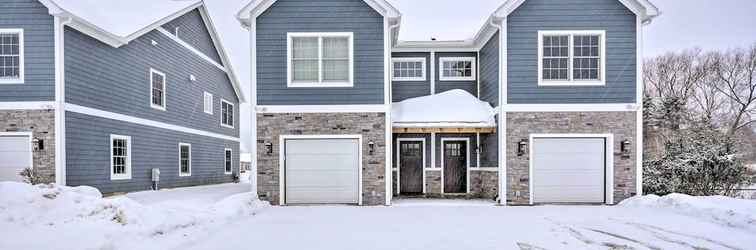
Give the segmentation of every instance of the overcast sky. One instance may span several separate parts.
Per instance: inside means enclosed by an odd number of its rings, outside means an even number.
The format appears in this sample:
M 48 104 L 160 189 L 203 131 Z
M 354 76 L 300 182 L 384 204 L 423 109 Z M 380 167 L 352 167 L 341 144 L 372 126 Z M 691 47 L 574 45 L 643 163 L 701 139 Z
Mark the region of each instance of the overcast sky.
M 651 57 L 668 52 L 698 47 L 705 50 L 716 50 L 747 46 L 756 42 L 756 0 L 650 0 L 660 8 L 662 15 L 644 29 L 644 57 Z M 433 37 L 442 40 L 462 40 L 473 36 L 480 28 L 488 17 L 504 0 L 388 0 L 404 14 L 400 34 L 400 40 L 428 40 Z M 239 24 L 234 17 L 237 12 L 251 0 L 205 0 L 235 70 L 245 88 L 245 93 L 249 93 L 249 55 L 249 35 Z M 248 123 L 242 126 L 243 152 L 251 140 Z M 248 108 L 242 107 L 242 122 L 250 121 Z

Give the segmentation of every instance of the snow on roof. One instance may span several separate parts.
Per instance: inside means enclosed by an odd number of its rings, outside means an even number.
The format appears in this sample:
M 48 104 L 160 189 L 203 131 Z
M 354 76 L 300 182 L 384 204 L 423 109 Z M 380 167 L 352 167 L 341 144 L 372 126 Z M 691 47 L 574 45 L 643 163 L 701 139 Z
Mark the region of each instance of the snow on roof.
M 427 96 L 408 99 L 392 105 L 392 121 L 395 127 L 405 127 L 427 125 L 432 125 L 438 127 L 495 127 L 495 121 L 494 117 L 495 113 L 493 107 L 488 103 L 480 100 L 466 91 L 458 89 L 454 89 L 438 94 Z
M 136 33 L 145 28 L 176 13 L 180 12 L 201 3 L 203 0 L 130 0 L 126 1 L 122 0 L 50 0 L 62 9 L 105 31 L 117 36 L 124 38 Z

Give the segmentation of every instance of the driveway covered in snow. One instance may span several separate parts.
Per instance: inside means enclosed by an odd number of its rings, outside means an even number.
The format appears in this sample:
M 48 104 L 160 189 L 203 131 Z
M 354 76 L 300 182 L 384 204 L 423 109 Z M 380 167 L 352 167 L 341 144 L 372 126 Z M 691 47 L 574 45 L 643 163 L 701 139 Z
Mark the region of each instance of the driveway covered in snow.
M 44 188 L 0 183 L 0 249 L 298 249 L 466 249 L 756 249 L 756 202 L 719 197 L 695 198 L 686 196 L 648 197 L 636 199 L 619 206 L 567 206 L 499 207 L 483 202 L 403 201 L 391 207 L 318 206 L 266 207 L 251 201 L 243 185 L 225 185 L 132 194 L 114 198 L 97 198 L 90 189 Z

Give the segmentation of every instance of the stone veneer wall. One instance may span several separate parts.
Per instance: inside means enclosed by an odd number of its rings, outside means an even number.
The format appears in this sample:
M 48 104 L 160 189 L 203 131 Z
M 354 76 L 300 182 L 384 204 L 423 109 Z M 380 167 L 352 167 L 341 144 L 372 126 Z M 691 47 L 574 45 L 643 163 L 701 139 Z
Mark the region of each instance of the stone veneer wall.
M 16 110 L 0 111 L 0 132 L 32 132 L 33 137 L 43 141 L 44 146 L 43 150 L 33 152 L 33 168 L 42 178 L 42 182 L 47 183 L 55 182 L 55 111 L 51 109 L 49 110 Z
M 479 198 L 492 199 L 498 195 L 498 171 L 492 171 L 470 170 L 470 192 L 466 195 L 461 195 L 465 198 Z M 426 196 L 431 197 L 441 197 L 445 196 L 441 192 L 442 186 L 441 171 L 435 170 L 437 171 L 426 171 Z M 459 198 L 460 194 L 452 194 L 448 197 Z
M 280 174 L 279 169 L 279 135 L 346 135 L 361 134 L 363 146 L 362 159 L 362 193 L 363 205 L 385 205 L 386 189 L 385 185 L 386 149 L 386 142 L 385 138 L 386 126 L 384 113 L 284 113 L 280 114 L 257 114 L 258 125 L 257 129 L 258 185 L 258 193 L 262 199 L 269 200 L 273 205 L 278 205 L 280 196 L 279 183 Z M 265 145 L 268 141 L 273 144 L 273 151 L 272 155 L 267 155 Z M 371 140 L 376 144 L 372 155 L 368 154 L 369 149 L 368 144 Z
M 529 204 L 529 166 L 528 151 L 522 156 L 517 156 L 517 143 L 522 139 L 528 139 L 530 134 L 537 133 L 563 133 L 614 134 L 614 202 L 617 203 L 635 194 L 636 178 L 636 157 L 635 146 L 637 142 L 636 129 L 636 112 L 540 112 L 538 113 L 507 113 L 507 134 L 506 141 L 508 145 L 506 154 L 507 178 L 507 202 L 514 205 Z M 628 139 L 633 144 L 630 154 L 624 155 L 620 153 L 620 141 Z

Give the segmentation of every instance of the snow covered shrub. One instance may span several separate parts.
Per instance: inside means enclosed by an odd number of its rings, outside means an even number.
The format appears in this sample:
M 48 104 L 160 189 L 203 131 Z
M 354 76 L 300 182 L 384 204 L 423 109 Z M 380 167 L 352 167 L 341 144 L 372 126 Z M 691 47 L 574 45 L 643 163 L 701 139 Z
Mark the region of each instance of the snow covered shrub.
M 700 122 L 693 127 L 677 131 L 666 138 L 663 153 L 644 162 L 644 171 L 643 175 L 644 191 L 648 194 L 666 195 L 672 193 L 682 193 L 692 195 L 733 195 L 733 189 L 748 184 L 750 180 L 745 165 L 737 158 L 737 154 L 732 149 L 732 141 L 714 127 Z
M 25 168 L 19 174 L 24 180 L 24 182 L 34 185 L 41 184 L 43 183 L 43 181 L 39 174 L 38 175 L 37 171 L 31 168 Z

